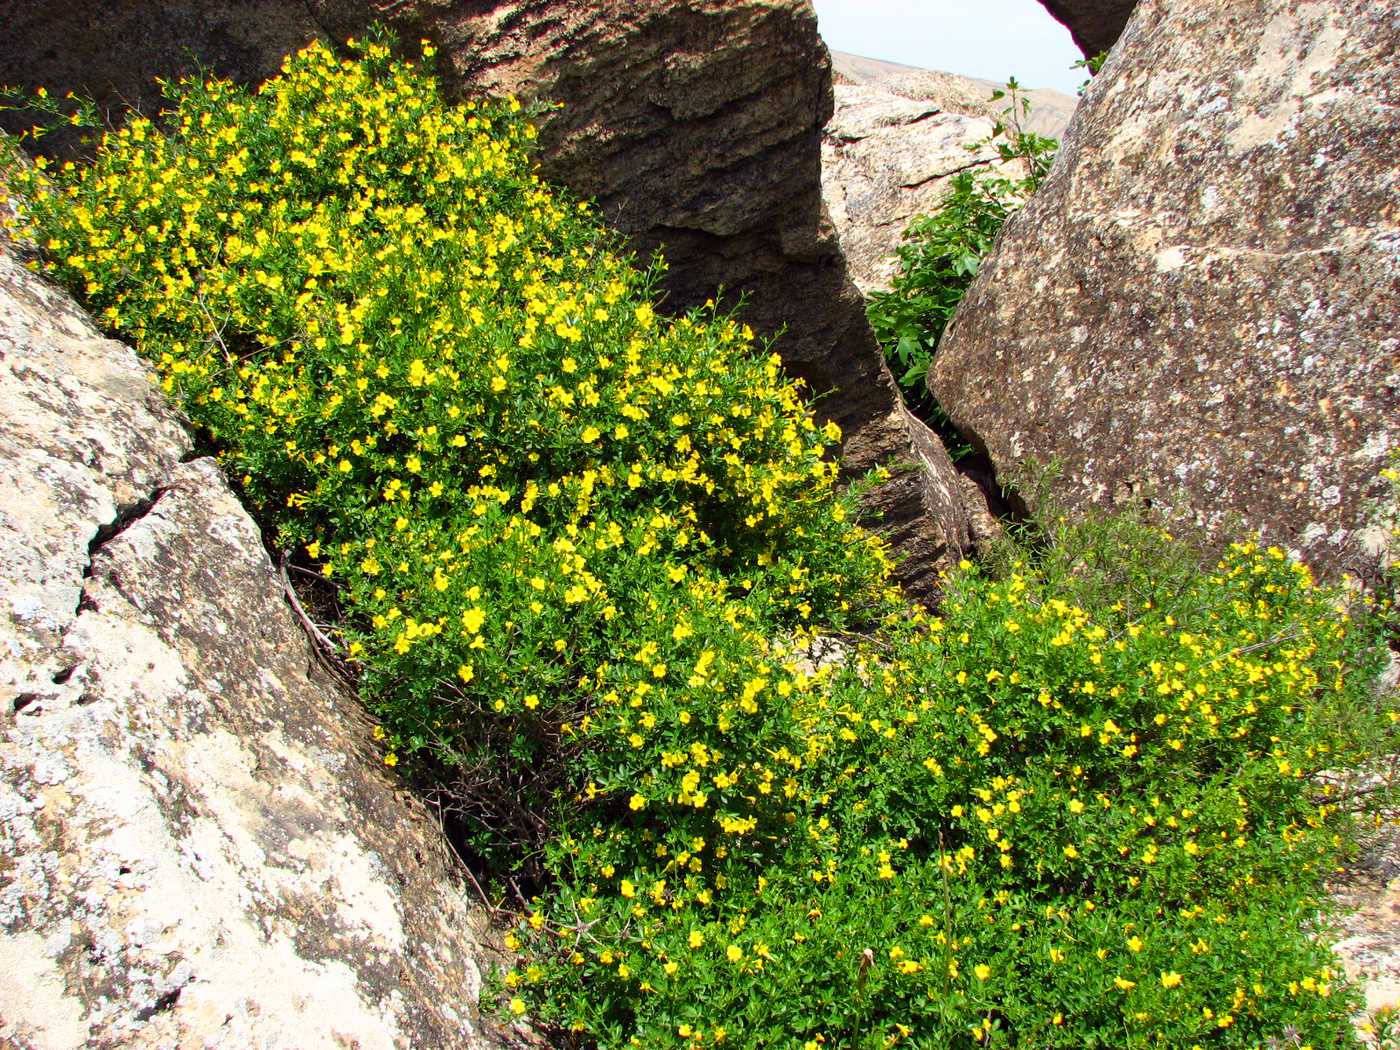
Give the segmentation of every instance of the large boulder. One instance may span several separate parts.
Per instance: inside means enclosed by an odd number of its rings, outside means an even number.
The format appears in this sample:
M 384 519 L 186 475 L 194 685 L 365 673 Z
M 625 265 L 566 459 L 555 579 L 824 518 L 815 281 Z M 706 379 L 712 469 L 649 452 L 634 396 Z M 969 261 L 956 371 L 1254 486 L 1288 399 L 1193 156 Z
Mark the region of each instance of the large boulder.
M 1121 35 L 1133 10 L 1136 0 L 1040 0 L 1055 19 L 1068 28 L 1075 43 L 1086 57 L 1093 57 L 1110 50 Z
M 835 109 L 824 130 L 822 149 L 822 193 L 855 284 L 864 293 L 887 289 L 898 267 L 897 251 L 908 224 L 917 216 L 937 211 L 955 175 L 968 169 L 991 171 L 1005 166 L 989 140 L 1007 102 L 990 100 L 992 91 L 1005 85 L 833 52 Z M 1069 121 L 1078 100 L 1055 91 L 1039 90 L 1027 93 L 1032 106 L 1025 129 L 1059 139 Z M 1012 178 L 1023 175 L 1019 161 L 1013 161 Z
M 374 752 L 366 713 L 316 660 L 253 525 L 211 459 L 195 459 L 181 422 L 130 349 L 100 337 L 72 302 L 17 265 L 0 244 L 0 703 L 0 1045 L 28 1050 L 92 1047 L 481 1047 L 506 1045 L 477 1014 L 487 932 L 435 820 L 402 789 Z
M 604 215 L 644 255 L 663 247 L 670 267 L 664 283 L 670 309 L 683 310 L 724 294 L 730 304 L 747 294 L 746 319 L 763 335 L 783 334 L 776 347 L 789 371 L 822 398 L 818 409 L 844 431 L 843 461 L 853 475 L 887 463 L 901 464 L 905 474 L 869 493 L 868 503 L 892 538 L 903 537 L 901 579 L 916 595 L 932 592 L 937 571 L 969 545 L 969 516 L 957 474 L 940 445 L 905 411 L 865 318 L 863 299 L 851 281 L 821 198 L 821 128 L 832 111 L 830 63 L 809 0 L 613 0 L 587 5 L 554 0 L 396 0 L 388 5 L 355 0 L 272 0 L 240 5 L 201 0 L 142 0 L 113 9 L 15 0 L 5 5 L 6 32 L 0 40 L 0 82 L 92 94 L 110 108 L 127 99 L 157 109 L 152 79 L 203 66 L 248 83 L 274 73 L 283 55 L 316 36 L 333 41 L 363 32 L 373 20 L 388 20 L 405 39 L 429 38 L 439 45 L 439 70 L 449 94 L 506 93 L 564 103 L 541 120 L 541 163 L 547 177 L 599 202 Z
M 1174 506 L 1178 515 L 1222 536 L 1237 524 L 1255 528 L 1332 573 L 1359 567 L 1352 551 L 1383 488 L 1377 473 L 1400 443 L 1400 212 L 1399 23 L 1392 8 L 1359 0 L 1241 4 L 1226 0 L 1142 0 L 1106 68 L 1086 94 L 1049 178 L 1027 208 L 1011 220 L 947 332 L 931 374 L 931 388 L 960 429 L 986 450 L 1005 477 L 1025 459 L 1059 463 L 1058 497 L 1075 508 L 1143 495 Z

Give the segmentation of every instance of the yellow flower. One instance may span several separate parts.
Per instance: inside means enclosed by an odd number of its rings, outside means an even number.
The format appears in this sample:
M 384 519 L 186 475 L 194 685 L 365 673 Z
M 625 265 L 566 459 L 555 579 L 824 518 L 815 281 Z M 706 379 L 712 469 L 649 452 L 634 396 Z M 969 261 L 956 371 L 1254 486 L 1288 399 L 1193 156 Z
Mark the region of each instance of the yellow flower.
M 743 957 L 743 950 L 738 945 L 730 944 L 726 950 L 726 957 L 732 963 L 739 963 Z
M 974 969 L 974 973 L 979 980 L 985 981 L 989 979 L 991 975 L 991 969 L 989 965 L 985 964 L 978 964 Z
M 703 934 L 697 930 L 693 930 L 689 933 L 688 940 L 688 944 L 691 949 L 699 949 L 704 943 L 705 939 Z
M 515 997 L 510 1000 L 509 1008 L 512 1014 L 516 1016 L 524 1015 L 527 1006 L 521 998 Z
M 1173 988 L 1179 986 L 1182 982 L 1182 975 L 1174 971 L 1168 971 L 1160 973 L 1160 978 L 1163 988 Z
M 632 898 L 635 894 L 635 885 L 629 880 L 623 879 L 620 885 L 620 894 L 625 898 Z

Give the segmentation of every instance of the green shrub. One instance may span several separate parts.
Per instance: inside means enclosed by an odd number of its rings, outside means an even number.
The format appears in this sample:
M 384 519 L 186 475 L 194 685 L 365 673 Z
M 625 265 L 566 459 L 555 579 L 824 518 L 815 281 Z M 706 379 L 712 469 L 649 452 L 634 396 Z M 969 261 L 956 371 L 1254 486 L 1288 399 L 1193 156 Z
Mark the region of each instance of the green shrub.
M 1077 90 L 1077 94 L 1082 96 L 1094 78 L 1100 73 L 1108 58 L 1108 51 L 1104 50 L 1095 55 L 1082 58 L 1071 65 L 1070 69 L 1085 69 L 1090 79 L 1083 82 Z
M 938 432 L 957 457 L 970 450 L 926 387 L 926 375 L 940 339 L 1006 220 L 1030 198 L 1048 173 L 1058 146 L 1056 141 L 1026 130 L 1022 122 L 1031 107 L 1014 77 L 1005 91 L 994 90 L 992 100 L 1011 100 L 988 140 L 968 147 L 975 150 L 993 144 L 1004 167 L 995 173 L 963 171 L 954 176 L 938 211 L 912 220 L 898 249 L 899 266 L 890 291 L 871 293 L 867 315 L 910 409 Z
M 926 376 L 939 340 L 1004 224 L 1015 209 L 1015 196 L 1008 192 L 1011 181 L 963 171 L 952 178 L 949 191 L 937 212 L 916 218 L 906 230 L 898 250 L 899 266 L 890 291 L 870 294 L 867 314 L 909 406 L 924 418 L 936 417 L 937 410 L 926 387 Z
M 540 908 L 541 931 L 523 934 L 531 961 L 510 982 L 544 1016 L 602 1034 L 610 1046 L 635 1033 L 641 1045 L 842 1046 L 1174 1047 L 1253 1046 L 1293 1025 L 1314 1047 L 1350 1045 L 1350 993 L 1320 931 L 1321 877 L 1333 869 L 1352 820 L 1314 775 L 1359 764 L 1382 748 L 1390 717 L 1366 690 L 1378 659 L 1368 640 L 1283 552 L 1239 544 L 1209 573 L 1159 531 L 1126 521 L 1061 527 L 1045 553 L 1012 557 L 999 575 L 967 567 L 953 580 L 941 617 L 887 629 L 834 670 L 790 678 L 804 735 L 779 756 L 788 828 L 693 842 L 682 790 L 649 807 L 649 817 L 596 838 L 584 827 L 554 848 L 574 866 L 574 884 Z M 713 768 L 682 754 L 676 768 L 713 784 Z M 746 767 L 742 761 L 720 763 L 721 777 Z
M 313 45 L 255 95 L 218 82 L 172 85 L 170 114 L 108 135 L 92 165 L 8 171 L 47 266 L 152 360 L 281 544 L 317 563 L 344 616 L 337 633 L 383 726 L 386 759 L 433 779 L 499 875 L 524 869 L 536 887 L 509 936 L 522 961 L 503 977 L 506 1008 L 600 1046 L 871 1047 L 1249 1047 L 1294 1028 L 1316 1047 L 1352 1045 L 1350 992 L 1319 939 L 1320 879 L 1346 850 L 1353 817 L 1315 776 L 1392 748 L 1390 715 L 1368 690 L 1377 656 L 1336 598 L 1279 553 L 1241 545 L 1209 572 L 1159 532 L 1125 519 L 1061 527 L 983 570 L 962 566 L 938 618 L 904 607 L 889 587 L 887 559 L 834 491 L 833 440 L 737 319 L 707 311 L 666 319 L 650 305 L 653 271 L 635 270 L 594 218 L 537 180 L 523 150 L 534 133 L 510 101 L 443 106 L 428 78 L 375 42 L 345 61 Z

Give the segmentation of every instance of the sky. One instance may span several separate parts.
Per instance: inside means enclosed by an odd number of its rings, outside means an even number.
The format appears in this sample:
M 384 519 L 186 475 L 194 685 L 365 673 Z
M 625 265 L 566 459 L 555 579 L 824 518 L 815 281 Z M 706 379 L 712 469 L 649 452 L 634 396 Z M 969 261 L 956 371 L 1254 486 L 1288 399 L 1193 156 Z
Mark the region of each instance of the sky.
M 814 0 L 820 31 L 830 48 L 868 57 L 982 78 L 1004 80 L 1013 76 L 1030 88 L 1054 88 L 1072 94 L 1086 78 L 1084 70 L 1069 68 L 1082 57 L 1066 30 L 1035 0 Z

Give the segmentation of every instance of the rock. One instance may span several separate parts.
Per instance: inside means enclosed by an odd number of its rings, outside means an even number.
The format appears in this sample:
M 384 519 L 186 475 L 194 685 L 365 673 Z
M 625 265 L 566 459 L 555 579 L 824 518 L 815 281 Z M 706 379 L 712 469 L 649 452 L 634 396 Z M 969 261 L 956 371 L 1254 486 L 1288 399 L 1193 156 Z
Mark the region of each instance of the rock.
M 1086 57 L 1093 57 L 1110 50 L 1121 35 L 1134 9 L 1135 0 L 1041 0 L 1042 5 L 1060 22 L 1069 29 L 1075 43 Z
M 26 271 L 0 246 L 0 601 L 0 1025 L 0 1046 L 49 1050 L 90 1046 L 325 1047 L 504 1046 L 475 1013 L 487 945 L 482 917 L 472 910 L 438 826 L 384 768 L 371 748 L 368 716 L 318 663 L 286 603 L 258 532 L 209 458 L 183 462 L 192 448 L 180 421 L 129 348 L 100 337 L 72 302 Z
M 255 5 L 231 5 L 204 0 L 146 0 L 116 16 L 33 0 L 11 3 L 7 39 L 0 43 L 0 80 L 62 93 L 81 86 L 109 101 L 124 96 L 155 104 L 133 87 L 200 62 L 249 83 L 275 69 L 283 54 L 315 35 L 340 41 L 387 17 L 404 39 L 430 38 L 439 44 L 439 70 L 449 94 L 510 93 L 564 103 L 541 121 L 541 161 L 546 177 L 598 202 L 607 221 L 624 232 L 642 255 L 663 247 L 670 267 L 664 283 L 669 309 L 684 310 L 724 292 L 729 303 L 747 293 L 746 319 L 763 335 L 783 334 L 776 346 L 789 370 L 822 398 L 818 410 L 844 429 L 843 459 L 852 475 L 890 461 L 916 464 L 914 478 L 872 491 L 868 503 L 891 534 L 918 536 L 899 573 L 915 594 L 928 595 L 938 569 L 968 546 L 968 517 L 952 463 L 922 425 L 907 416 L 865 318 L 863 299 L 851 282 L 821 199 L 820 131 L 831 111 L 830 63 L 807 0 L 616 0 L 586 5 L 554 0 L 400 0 L 390 5 L 351 0 L 271 0 Z
M 822 149 L 823 196 L 857 287 L 864 293 L 887 289 L 897 269 L 896 251 L 910 222 L 917 216 L 937 211 L 954 174 L 970 169 L 993 170 L 1003 167 L 994 148 L 987 144 L 1005 103 L 989 101 L 993 83 L 834 53 L 838 81 L 834 87 L 835 109 L 825 128 Z M 1059 138 L 1077 101 L 1055 91 L 1032 91 L 1032 118 L 1026 129 Z M 1022 175 L 1017 161 L 1013 175 Z
M 1329 932 L 1334 939 L 1333 949 L 1347 977 L 1363 991 L 1366 1015 L 1400 1010 L 1400 826 L 1388 812 L 1390 818 L 1363 832 L 1357 854 L 1329 877 L 1327 889 L 1335 907 Z M 1322 776 L 1343 791 L 1378 790 L 1393 782 L 1398 755 L 1382 758 L 1371 772 L 1346 775 L 1326 774 Z M 1391 677 L 1385 690 L 1394 693 L 1395 678 Z M 1400 655 L 1392 658 L 1392 673 Z
M 941 112 L 957 113 L 994 119 L 1002 113 L 1008 103 L 990 99 L 993 91 L 1006 89 L 1006 83 L 914 67 L 832 51 L 833 78 L 836 86 L 847 84 L 878 87 L 904 98 L 933 102 Z M 1031 111 L 1024 125 L 1026 130 L 1057 139 L 1062 136 L 1078 104 L 1078 98 L 1056 90 L 1030 88 L 1021 92 L 1031 103 Z
M 931 373 L 931 388 L 960 430 L 987 451 L 1004 479 L 1026 458 L 1061 465 L 1054 493 L 1073 510 L 1145 495 L 1218 538 L 1248 527 L 1295 551 L 1330 575 L 1364 569 L 1357 542 L 1385 488 L 1377 473 L 1400 442 L 1400 229 L 1397 215 L 1400 90 L 1395 79 L 1400 27 L 1391 10 L 1358 0 L 1240 5 L 1214 0 L 1186 5 L 1144 0 L 1071 125 L 1057 164 L 1037 197 L 1009 223 L 945 336 Z

